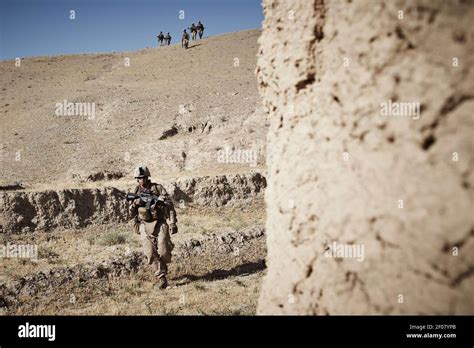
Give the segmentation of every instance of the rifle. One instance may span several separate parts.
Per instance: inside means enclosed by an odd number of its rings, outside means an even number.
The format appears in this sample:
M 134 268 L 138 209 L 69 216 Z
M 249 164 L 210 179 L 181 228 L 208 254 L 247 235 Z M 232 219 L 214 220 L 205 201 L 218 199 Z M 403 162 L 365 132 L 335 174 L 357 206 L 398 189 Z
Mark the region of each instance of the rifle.
M 126 196 L 126 200 L 128 201 L 132 201 L 136 199 L 140 199 L 145 203 L 146 209 L 154 209 L 156 205 L 164 207 L 168 207 L 169 204 L 160 196 L 157 196 L 150 193 L 145 193 L 137 194 L 128 192 Z

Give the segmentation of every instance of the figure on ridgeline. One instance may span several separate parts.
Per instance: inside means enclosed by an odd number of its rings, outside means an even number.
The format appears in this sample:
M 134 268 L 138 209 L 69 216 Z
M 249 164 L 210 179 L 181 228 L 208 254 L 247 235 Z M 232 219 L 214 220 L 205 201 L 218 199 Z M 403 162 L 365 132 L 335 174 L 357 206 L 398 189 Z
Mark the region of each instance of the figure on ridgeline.
M 164 36 L 161 30 L 158 36 L 157 37 L 161 48 L 162 44 L 163 46 L 163 41 L 165 37 Z
M 197 28 L 193 22 L 190 28 L 189 27 L 191 34 L 192 40 L 194 41 L 196 40 Z
M 184 29 L 182 37 L 182 48 L 183 46 L 186 50 L 188 48 L 189 42 L 189 35 L 186 30 L 187 29 Z
M 200 22 L 202 21 L 199 21 L 197 26 L 197 30 L 199 35 L 199 39 L 202 39 L 204 31 L 204 27 L 202 23 Z
M 165 37 L 166 42 L 167 43 L 165 44 L 169 46 L 171 43 L 172 36 L 171 38 L 169 31 Z

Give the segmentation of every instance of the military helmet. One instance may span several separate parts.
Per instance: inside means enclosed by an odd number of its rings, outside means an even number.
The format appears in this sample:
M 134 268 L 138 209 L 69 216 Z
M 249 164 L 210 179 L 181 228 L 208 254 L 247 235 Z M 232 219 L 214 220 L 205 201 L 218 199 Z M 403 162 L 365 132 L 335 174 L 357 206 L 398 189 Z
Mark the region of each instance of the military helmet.
M 150 176 L 150 172 L 146 165 L 140 165 L 139 166 L 135 168 L 134 173 L 134 177 L 137 178 L 149 177 Z

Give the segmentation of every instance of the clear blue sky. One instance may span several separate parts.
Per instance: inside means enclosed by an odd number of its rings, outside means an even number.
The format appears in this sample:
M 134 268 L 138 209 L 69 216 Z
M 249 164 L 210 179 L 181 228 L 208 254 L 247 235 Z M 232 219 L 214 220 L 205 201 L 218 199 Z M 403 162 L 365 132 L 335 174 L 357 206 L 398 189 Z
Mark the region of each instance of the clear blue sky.
M 198 20 L 202 21 L 205 27 L 205 36 L 248 29 L 260 28 L 263 16 L 260 0 L 0 0 L 0 60 L 24 57 L 79 53 L 86 53 L 136 50 L 157 45 L 156 35 L 162 30 L 166 36 L 168 30 L 172 37 L 172 44 L 180 41 L 182 30 Z M 70 10 L 75 10 L 76 20 L 70 20 Z M 179 19 L 180 10 L 185 11 L 185 19 Z

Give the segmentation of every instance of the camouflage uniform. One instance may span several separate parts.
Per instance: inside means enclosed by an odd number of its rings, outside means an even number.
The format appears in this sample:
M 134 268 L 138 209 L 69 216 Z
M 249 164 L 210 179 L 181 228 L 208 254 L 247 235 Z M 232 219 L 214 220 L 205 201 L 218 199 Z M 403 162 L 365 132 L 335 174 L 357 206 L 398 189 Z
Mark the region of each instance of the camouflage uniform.
M 166 274 L 167 276 L 167 264 L 171 262 L 171 253 L 174 246 L 169 235 L 177 233 L 177 221 L 176 212 L 173 204 L 167 192 L 163 186 L 152 182 L 148 180 L 148 176 L 144 176 L 146 180 L 143 186 L 137 185 L 134 191 L 135 194 L 150 193 L 157 196 L 161 196 L 167 204 L 167 208 L 163 207 L 151 207 L 148 211 L 143 201 L 137 199 L 129 203 L 129 215 L 132 219 L 135 233 L 139 234 L 141 239 L 144 252 L 148 260 L 148 264 L 155 264 L 156 268 L 156 275 L 158 276 L 160 287 L 164 289 L 167 285 Z
M 203 24 L 199 21 L 198 26 L 197 24 L 197 29 L 199 36 L 200 39 L 202 39 L 204 30 L 204 28 Z
M 192 36 L 192 40 L 194 41 L 196 40 L 197 28 L 193 22 L 190 28 L 189 27 Z
M 160 33 L 157 37 L 160 44 L 161 47 L 163 44 L 164 36 L 161 31 Z
M 187 48 L 188 48 L 189 40 L 189 35 L 186 31 L 185 29 L 182 36 L 182 47 Z
M 167 33 L 167 36 L 166 34 L 165 38 L 167 45 L 170 45 L 172 37 L 171 39 L 171 37 L 169 33 Z

